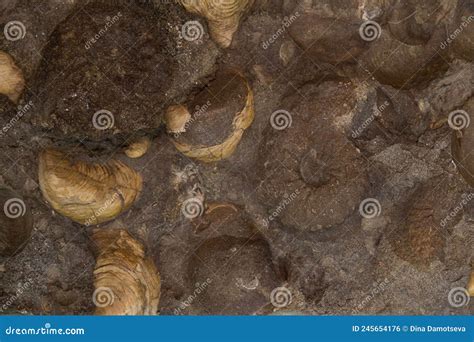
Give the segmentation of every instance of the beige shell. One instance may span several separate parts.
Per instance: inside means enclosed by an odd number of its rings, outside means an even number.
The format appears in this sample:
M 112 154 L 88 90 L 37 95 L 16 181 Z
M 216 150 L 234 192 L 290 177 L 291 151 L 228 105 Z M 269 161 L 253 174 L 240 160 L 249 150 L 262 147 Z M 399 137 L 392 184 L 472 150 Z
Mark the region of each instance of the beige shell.
M 93 301 L 96 306 L 95 314 L 100 315 L 153 315 L 157 313 L 160 295 L 160 278 L 157 270 L 151 258 L 146 257 L 143 245 L 133 238 L 127 231 L 119 229 L 95 229 L 93 239 L 97 246 L 98 252 L 94 274 L 94 288 Z
M 181 4 L 190 12 L 203 16 L 207 19 L 211 38 L 222 47 L 226 48 L 231 44 L 234 33 L 237 31 L 242 15 L 253 5 L 254 0 L 180 0 Z
M 167 128 L 168 133 L 173 133 L 175 134 L 185 132 L 186 124 L 191 120 L 191 115 L 186 107 L 182 105 L 171 105 L 167 110 L 165 114 L 165 121 Z
M 252 89 L 244 77 L 239 74 L 238 75 L 245 84 L 247 88 L 247 96 L 244 108 L 240 112 L 236 113 L 232 125 L 232 133 L 220 144 L 212 146 L 198 146 L 180 142 L 176 137 L 173 140 L 174 145 L 180 152 L 189 157 L 194 158 L 206 162 L 213 162 L 228 158 L 229 156 L 233 154 L 241 139 L 245 130 L 251 125 L 254 119 L 254 101 Z M 168 116 L 171 117 L 175 115 L 183 117 L 183 110 L 184 106 L 172 106 L 176 109 L 172 110 L 168 109 Z M 185 109 L 190 117 L 189 110 Z M 190 120 L 181 120 L 186 123 Z M 181 128 L 185 131 L 185 125 Z M 168 126 L 168 131 L 172 130 Z
M 151 145 L 151 140 L 147 137 L 141 137 L 129 144 L 127 147 L 124 151 L 125 154 L 130 158 L 139 158 L 143 156 L 147 151 Z
M 474 268 L 471 273 L 470 278 L 468 285 L 468 290 L 469 296 L 474 297 Z
M 12 57 L 8 54 L 4 52 L 0 51 L 0 94 L 6 95 L 11 101 L 17 103 L 21 94 L 22 94 L 25 84 L 24 78 L 22 72 L 16 65 Z
M 79 223 L 87 225 L 96 224 L 111 220 L 130 207 L 136 200 L 142 188 L 142 178 L 138 173 L 120 161 L 110 160 L 102 164 L 96 163 L 89 163 L 82 161 L 70 161 L 68 156 L 59 151 L 50 149 L 42 152 L 39 159 L 39 179 L 40 187 L 44 197 L 57 212 Z

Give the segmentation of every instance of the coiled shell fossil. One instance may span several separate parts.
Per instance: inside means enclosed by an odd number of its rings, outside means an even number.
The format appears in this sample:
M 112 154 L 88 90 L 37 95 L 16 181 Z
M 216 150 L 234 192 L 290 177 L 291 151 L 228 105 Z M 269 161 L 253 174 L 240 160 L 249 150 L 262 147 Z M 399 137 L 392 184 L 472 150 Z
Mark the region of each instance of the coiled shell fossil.
M 108 229 L 104 230 L 94 230 L 93 239 L 97 246 L 98 252 L 94 274 L 94 290 L 93 300 L 96 307 L 95 314 L 100 315 L 153 315 L 157 313 L 160 296 L 160 278 L 157 270 L 152 260 L 145 255 L 144 247 L 125 230 Z
M 280 221 L 284 226 L 313 231 L 325 236 L 334 227 L 344 223 L 363 199 L 367 181 L 367 177 L 362 156 L 347 138 L 339 122 L 355 105 L 354 85 L 350 81 L 342 82 L 329 81 L 319 85 L 309 84 L 300 90 L 303 95 L 312 101 L 302 102 L 299 94 L 286 98 L 284 102 L 286 113 L 282 112 L 270 120 L 269 131 L 260 147 L 258 173 L 261 183 L 257 191 L 260 201 L 268 206 L 268 217 L 265 223 L 271 225 L 273 221 Z M 277 133 L 274 127 L 278 119 L 286 120 L 286 127 Z
M 188 105 L 170 106 L 165 116 L 168 132 L 174 136 L 173 142 L 177 149 L 188 157 L 194 158 L 207 162 L 217 161 L 229 157 L 235 150 L 245 131 L 251 124 L 254 118 L 254 106 L 253 93 L 247 81 L 238 72 L 226 71 L 219 74 L 215 80 L 204 90 L 199 93 Z M 190 111 L 191 107 L 196 109 L 191 115 Z
M 31 214 L 21 196 L 20 196 L 10 189 L 0 186 L 0 256 L 10 256 L 20 251 L 25 245 L 32 231 L 32 219 Z
M 210 34 L 213 40 L 219 44 L 222 47 L 226 48 L 231 44 L 234 33 L 237 31 L 242 15 L 253 5 L 254 0 L 180 0 L 181 4 L 190 12 L 200 15 L 206 18 L 208 22 Z
M 16 103 L 23 91 L 25 83 L 23 75 L 20 69 L 16 65 L 12 57 L 8 54 L 0 50 L 0 93 L 8 97 L 11 101 Z
M 110 160 L 104 163 L 92 163 L 81 161 L 72 161 L 61 151 L 49 149 L 42 152 L 39 159 L 39 179 L 40 187 L 44 197 L 57 212 L 79 223 L 87 225 L 96 224 L 111 220 L 130 207 L 137 198 L 142 188 L 142 179 L 140 175 L 120 161 Z

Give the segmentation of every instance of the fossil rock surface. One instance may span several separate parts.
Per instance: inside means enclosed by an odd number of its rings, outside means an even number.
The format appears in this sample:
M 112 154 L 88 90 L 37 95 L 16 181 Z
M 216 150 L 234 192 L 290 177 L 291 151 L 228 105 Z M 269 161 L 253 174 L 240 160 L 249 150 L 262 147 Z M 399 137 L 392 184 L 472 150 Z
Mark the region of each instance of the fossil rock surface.
M 358 0 L 266 0 L 244 1 L 243 10 L 234 15 L 227 34 L 219 38 L 216 31 L 223 23 L 174 1 L 20 1 L 0 1 L 0 51 L 7 53 L 24 79 L 24 89 L 16 99 L 0 91 L 0 190 L 1 205 L 14 198 L 21 200 L 19 218 L 0 217 L 0 314 L 122 314 L 122 300 L 131 300 L 132 314 L 204 315 L 275 314 L 294 312 L 311 315 L 363 314 L 426 315 L 473 315 L 474 299 L 454 306 L 450 290 L 462 287 L 466 299 L 473 291 L 472 268 L 474 257 L 473 129 L 474 125 L 473 6 L 472 0 Z M 93 297 L 99 287 L 113 288 L 121 281 L 132 281 L 130 288 L 116 287 L 115 303 L 99 307 Z M 231 137 L 229 145 L 212 158 L 200 149 L 225 143 Z M 244 112 L 251 94 L 251 115 L 235 115 Z M 177 119 L 169 121 L 172 111 L 178 111 Z M 120 243 L 107 243 L 116 236 Z

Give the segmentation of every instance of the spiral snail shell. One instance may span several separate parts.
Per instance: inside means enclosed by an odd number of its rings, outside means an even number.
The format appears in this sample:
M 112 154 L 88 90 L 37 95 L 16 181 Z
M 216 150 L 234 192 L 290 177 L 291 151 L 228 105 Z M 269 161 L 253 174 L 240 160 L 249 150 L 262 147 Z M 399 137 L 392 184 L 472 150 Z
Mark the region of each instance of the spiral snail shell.
M 42 152 L 39 159 L 39 179 L 40 187 L 44 197 L 57 212 L 79 223 L 86 225 L 93 225 L 111 220 L 127 209 L 135 202 L 142 188 L 142 178 L 138 173 L 123 163 L 113 159 L 101 164 L 81 161 L 71 161 L 69 156 L 58 150 L 49 149 Z
M 222 47 L 226 48 L 231 44 L 234 34 L 237 30 L 242 16 L 253 4 L 255 0 L 180 0 L 181 3 L 189 12 L 200 15 L 206 18 L 208 22 L 210 34 L 213 40 Z
M 94 271 L 94 288 L 93 301 L 96 306 L 95 315 L 153 315 L 157 313 L 160 296 L 160 278 L 157 270 L 152 260 L 146 256 L 143 245 L 135 239 L 125 230 L 111 229 L 100 230 L 96 229 L 93 234 L 93 239 L 97 247 L 98 254 Z
M 253 93 L 248 83 L 240 73 L 233 71 L 225 71 L 218 74 L 215 80 L 213 81 L 191 101 L 186 105 L 177 105 L 169 107 L 165 117 L 168 132 L 172 134 L 175 147 L 186 156 L 206 162 L 216 161 L 227 158 L 234 152 L 243 135 L 244 131 L 250 126 L 254 118 L 254 108 Z M 192 107 L 195 112 L 190 113 Z
M 17 103 L 23 91 L 25 84 L 24 78 L 22 73 L 15 63 L 12 57 L 8 54 L 0 50 L 0 93 L 6 96 L 13 102 Z
M 31 214 L 21 196 L 20 196 L 12 190 L 0 185 L 0 256 L 10 256 L 22 250 L 32 231 L 32 219 Z

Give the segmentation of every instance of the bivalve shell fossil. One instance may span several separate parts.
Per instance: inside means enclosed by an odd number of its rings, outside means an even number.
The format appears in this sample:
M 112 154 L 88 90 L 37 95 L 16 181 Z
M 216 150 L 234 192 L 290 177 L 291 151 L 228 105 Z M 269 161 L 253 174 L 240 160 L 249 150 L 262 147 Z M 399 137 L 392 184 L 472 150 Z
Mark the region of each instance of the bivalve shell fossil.
M 13 59 L 10 55 L 4 52 L 0 51 L 0 93 L 8 97 L 11 101 L 17 103 L 23 91 L 25 84 L 24 78 L 21 70 L 18 68 Z
M 160 278 L 157 270 L 152 260 L 145 255 L 144 247 L 125 230 L 112 229 L 96 230 L 93 235 L 93 239 L 99 249 L 94 272 L 94 282 L 95 290 L 93 296 L 93 301 L 96 306 L 95 314 L 100 315 L 153 315 L 157 313 L 160 296 Z
M 120 161 L 112 159 L 104 163 L 93 163 L 82 161 L 72 161 L 66 154 L 57 150 L 49 149 L 42 152 L 39 159 L 39 179 L 40 187 L 44 197 L 57 212 L 79 223 L 87 225 L 97 224 L 111 220 L 130 207 L 138 197 L 142 187 L 142 177 L 135 171 Z
M 252 124 L 254 117 L 254 106 L 253 93 L 248 83 L 242 75 L 233 71 L 226 71 L 220 73 L 217 77 L 207 88 L 202 91 L 187 105 L 172 106 L 167 110 L 166 119 L 168 132 L 174 136 L 173 141 L 176 148 L 186 156 L 208 162 L 216 161 L 227 158 L 234 152 L 245 131 Z M 190 108 L 195 108 L 194 112 L 190 114 Z
M 139 158 L 143 156 L 148 150 L 151 144 L 150 138 L 146 137 L 140 137 L 128 145 L 124 152 L 129 158 Z
M 218 43 L 222 47 L 226 48 L 231 44 L 234 34 L 237 30 L 242 16 L 253 4 L 255 0 L 180 0 L 181 3 L 189 12 L 200 15 L 206 18 L 208 22 L 210 34 L 214 41 Z

